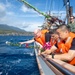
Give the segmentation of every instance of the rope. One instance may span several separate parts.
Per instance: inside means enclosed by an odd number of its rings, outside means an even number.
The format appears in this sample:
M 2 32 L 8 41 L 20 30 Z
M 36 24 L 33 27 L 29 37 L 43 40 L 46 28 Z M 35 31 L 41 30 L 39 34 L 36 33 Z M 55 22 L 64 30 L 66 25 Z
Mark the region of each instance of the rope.
M 46 0 L 45 12 L 47 12 L 47 7 L 48 9 L 47 4 L 48 6 L 48 0 Z
M 51 4 L 53 4 L 53 0 L 51 0 L 50 3 L 50 9 L 49 7 L 50 11 L 50 13 L 52 9 L 51 9 L 53 5 Z

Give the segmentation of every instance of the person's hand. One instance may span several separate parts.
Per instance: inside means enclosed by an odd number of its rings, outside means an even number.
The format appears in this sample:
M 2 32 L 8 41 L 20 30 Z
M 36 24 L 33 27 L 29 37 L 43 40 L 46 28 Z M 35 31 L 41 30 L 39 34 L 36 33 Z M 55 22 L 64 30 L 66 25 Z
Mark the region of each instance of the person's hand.
M 52 58 L 52 55 L 48 55 L 47 54 L 46 59 L 51 58 Z
M 25 43 L 21 42 L 19 42 L 20 45 L 21 43 L 21 45 Z
M 43 54 L 41 55 L 45 54 L 45 51 L 40 53 Z
M 50 49 L 51 47 L 51 43 L 50 42 L 46 42 L 43 46 L 44 49 L 47 50 L 45 49 Z
M 51 52 L 51 51 L 47 49 L 47 51 L 46 49 L 43 53 L 42 51 L 42 54 L 47 54 L 48 56 Z
M 42 53 L 38 53 L 38 56 L 42 55 L 40 54 Z

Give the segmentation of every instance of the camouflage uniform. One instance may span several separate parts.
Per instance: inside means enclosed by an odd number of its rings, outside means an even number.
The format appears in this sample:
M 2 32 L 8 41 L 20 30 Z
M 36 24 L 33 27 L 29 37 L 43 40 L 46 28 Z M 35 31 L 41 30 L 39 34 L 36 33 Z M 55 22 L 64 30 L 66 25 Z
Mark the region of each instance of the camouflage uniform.
M 70 23 L 69 25 L 71 30 L 71 32 L 75 32 L 75 21 L 74 23 Z

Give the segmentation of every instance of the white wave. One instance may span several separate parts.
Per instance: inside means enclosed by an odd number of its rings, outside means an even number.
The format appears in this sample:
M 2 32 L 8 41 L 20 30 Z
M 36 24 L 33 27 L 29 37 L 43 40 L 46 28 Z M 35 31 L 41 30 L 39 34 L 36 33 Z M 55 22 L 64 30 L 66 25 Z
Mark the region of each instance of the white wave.
M 27 54 L 31 56 L 34 56 L 34 53 L 25 53 L 23 54 Z
M 19 59 L 18 58 L 17 63 L 20 63 L 21 61 L 21 59 Z
M 2 75 L 3 72 L 0 72 L 0 75 Z
M 8 41 L 4 42 L 9 45 L 11 43 Z
M 34 54 L 32 53 L 30 53 L 30 56 L 34 56 Z
M 21 59 L 19 59 L 17 60 L 11 62 L 15 64 L 17 63 L 20 63 L 21 61 Z

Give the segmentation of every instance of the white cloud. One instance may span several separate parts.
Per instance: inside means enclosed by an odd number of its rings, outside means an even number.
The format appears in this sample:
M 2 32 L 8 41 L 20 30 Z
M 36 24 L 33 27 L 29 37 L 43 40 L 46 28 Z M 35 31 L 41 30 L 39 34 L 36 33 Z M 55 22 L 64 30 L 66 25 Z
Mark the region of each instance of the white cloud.
M 9 20 L 9 17 L 8 16 L 13 16 L 14 15 L 14 12 L 11 12 L 11 11 L 7 11 L 7 8 L 6 5 L 2 3 L 0 3 L 0 23 L 7 23 L 7 20 Z M 9 15 L 7 16 L 7 15 Z
M 8 15 L 12 15 L 11 16 L 15 15 L 15 13 L 10 11 L 5 13 Z
M 31 22 L 25 21 L 27 22 L 23 21 L 16 21 L 18 22 L 13 22 L 12 25 L 13 27 L 13 25 L 21 29 L 28 31 L 32 31 L 32 32 L 36 29 L 40 27 L 37 27 L 42 25 L 42 22 Z M 10 25 L 10 24 L 9 23 L 9 25 Z
M 6 2 L 6 7 L 11 7 L 12 5 L 12 4 L 8 2 L 7 4 Z
M 23 4 L 20 9 L 20 10 L 24 12 L 28 12 L 38 14 L 34 9 L 30 8 L 29 8 Z
M 44 17 L 42 15 L 34 14 L 29 14 L 21 15 L 23 14 L 17 15 L 18 14 L 14 15 L 17 17 L 26 18 L 26 17 L 29 18 L 33 18 Z
M 44 16 L 43 18 L 39 18 L 40 15 L 40 17 L 43 16 L 37 13 L 37 12 L 32 9 L 27 8 L 25 5 L 22 5 L 21 8 L 16 7 L 18 6 L 13 5 L 12 3 L 8 2 L 8 0 L 6 0 L 7 2 L 6 1 L 6 5 L 1 3 L 0 4 L 0 23 L 2 23 L 13 26 L 23 29 L 27 31 L 33 31 L 39 27 L 37 26 L 41 26 L 43 24 L 42 20 L 43 22 Z M 58 12 L 59 11 L 52 11 L 51 14 L 55 15 L 59 16 L 57 15 L 62 16 L 60 17 L 64 18 L 66 14 L 65 11 L 60 11 L 58 15 Z M 18 11 L 17 10 L 15 14 L 15 8 L 15 7 L 18 8 Z M 11 9 L 11 7 L 14 11 L 10 10 L 7 9 Z M 55 13 L 57 14 L 52 14 Z M 19 10 L 20 9 L 20 12 Z M 16 14 L 17 13 L 19 14 Z
M 21 9 L 23 12 L 27 12 L 29 10 L 24 6 L 26 5 L 22 5 Z
M 25 15 L 21 14 L 20 13 L 19 17 L 38 17 L 43 15 L 40 14 L 36 11 L 34 9 L 28 8 L 24 5 L 22 5 L 20 9 L 23 13 L 24 12 Z
M 22 8 L 22 11 L 26 12 L 30 12 L 35 14 L 28 14 L 30 15 L 26 14 L 28 15 L 24 14 L 26 15 L 20 14 L 20 15 L 13 12 L 15 11 L 11 12 L 13 11 L 7 11 L 7 8 L 10 8 L 7 6 L 11 6 L 10 5 L 8 2 L 6 6 L 3 4 L 0 5 L 0 14 L 2 15 L 4 11 L 5 13 L 4 17 L 2 16 L 0 20 L 0 23 L 3 24 L 7 24 L 8 25 L 17 27 L 23 29 L 27 31 L 33 31 L 37 28 L 38 28 L 39 25 L 43 25 L 42 24 L 34 21 L 30 22 L 26 21 L 25 23 L 25 20 L 21 19 L 24 18 L 25 19 L 27 17 L 32 17 L 30 18 L 35 17 L 39 17 L 41 15 L 37 14 L 36 13 L 33 9 L 28 9 L 24 7 L 26 6 L 22 6 L 21 10 Z
M 13 5 L 15 4 L 11 3 L 15 1 L 13 0 L 6 0 L 6 2 L 5 6 L 8 8 L 14 8 L 17 7 Z M 11 2 L 10 3 L 10 1 L 11 1 Z
M 4 17 L 6 14 L 6 8 L 4 4 L 0 3 L 0 18 Z
M 1 11 L 5 11 L 5 9 L 6 9 L 4 4 L 2 3 L 0 3 L 0 9 Z
M 41 22 L 31 22 L 29 23 L 27 22 L 27 24 L 25 24 L 25 25 L 30 25 L 28 27 L 25 28 L 21 28 L 27 31 L 34 31 L 36 29 L 40 28 L 38 26 L 41 26 L 42 24 Z M 24 25 L 23 25 L 24 26 Z
M 24 12 L 34 12 L 32 9 L 28 8 L 23 4 L 21 7 L 21 10 Z

